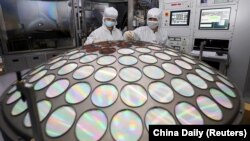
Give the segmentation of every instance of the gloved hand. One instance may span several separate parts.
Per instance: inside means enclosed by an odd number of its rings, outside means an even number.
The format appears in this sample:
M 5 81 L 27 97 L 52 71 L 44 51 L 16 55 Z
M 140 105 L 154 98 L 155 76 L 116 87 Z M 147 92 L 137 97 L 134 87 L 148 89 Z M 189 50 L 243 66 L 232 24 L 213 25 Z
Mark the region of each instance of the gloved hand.
M 124 34 L 124 39 L 128 41 L 134 41 L 135 40 L 135 36 L 133 32 L 134 31 L 126 31 Z

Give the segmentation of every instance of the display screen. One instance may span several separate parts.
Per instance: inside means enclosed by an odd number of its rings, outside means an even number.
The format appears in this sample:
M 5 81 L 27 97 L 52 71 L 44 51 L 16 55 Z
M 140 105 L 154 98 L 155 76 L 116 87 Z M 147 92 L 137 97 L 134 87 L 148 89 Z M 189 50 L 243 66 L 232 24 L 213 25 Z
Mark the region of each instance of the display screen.
M 190 10 L 185 10 L 181 11 L 171 11 L 170 20 L 170 26 L 188 26 L 189 24 L 190 14 Z
M 229 29 L 229 25 L 230 15 L 231 8 L 221 8 L 219 9 L 202 9 L 201 12 L 199 27 L 199 29 L 212 30 L 227 30 Z

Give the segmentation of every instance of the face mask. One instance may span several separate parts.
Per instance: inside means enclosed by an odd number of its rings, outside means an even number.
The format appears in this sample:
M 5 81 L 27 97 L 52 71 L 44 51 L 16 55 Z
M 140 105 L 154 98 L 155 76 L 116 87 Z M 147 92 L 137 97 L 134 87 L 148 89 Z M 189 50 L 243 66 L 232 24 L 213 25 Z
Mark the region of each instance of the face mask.
M 148 28 L 155 29 L 157 28 L 159 24 L 158 21 L 147 21 L 147 25 L 150 27 Z
M 115 22 L 109 21 L 105 21 L 105 25 L 108 27 L 113 27 L 115 24 Z

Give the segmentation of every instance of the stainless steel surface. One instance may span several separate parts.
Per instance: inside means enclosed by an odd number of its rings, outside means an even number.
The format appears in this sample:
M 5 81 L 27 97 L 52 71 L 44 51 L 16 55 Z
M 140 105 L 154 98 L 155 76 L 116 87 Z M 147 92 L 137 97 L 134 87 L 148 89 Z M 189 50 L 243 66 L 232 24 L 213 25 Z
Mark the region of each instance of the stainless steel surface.
M 2 135 L 1 131 L 0 134 L 0 141 L 4 141 Z
M 71 8 L 67 5 L 67 1 L 41 1 L 21 0 L 17 0 L 16 2 L 18 18 L 20 23 L 18 23 L 21 29 L 24 29 L 25 32 L 33 32 L 37 30 L 46 31 L 52 30 L 69 31 L 70 17 L 70 12 Z
M 85 0 L 81 0 L 81 4 L 82 6 L 81 10 L 82 18 L 81 16 L 82 20 L 82 25 L 81 23 L 82 27 L 83 33 L 82 32 L 83 36 L 82 34 L 83 38 L 86 38 L 87 34 L 87 29 L 86 20 L 85 7 Z
M 7 89 L 10 84 L 14 82 L 16 78 L 14 73 L 9 73 L 2 76 L 0 76 L 0 96 L 2 96 L 3 92 Z
M 101 2 L 104 3 L 102 2 L 109 3 L 116 3 L 123 2 L 127 2 L 129 0 L 86 0 L 88 1 L 97 2 Z
M 102 15 L 104 8 L 110 6 L 114 6 L 119 12 L 118 23 L 118 27 L 124 28 L 126 26 L 124 24 L 126 20 L 125 15 L 127 11 L 127 0 L 110 1 L 106 0 L 95 1 L 75 0 L 69 0 L 47 1 L 40 0 L 36 1 L 32 0 L 14 0 L 10 1 L 6 0 L 1 0 L 0 14 L 1 38 L 3 44 L 4 54 L 9 54 L 10 52 L 23 51 L 29 52 L 34 49 L 57 48 L 67 45 L 73 45 L 73 37 L 75 40 L 75 45 L 77 46 L 81 45 L 81 38 L 85 38 L 94 30 L 102 25 Z M 68 38 L 71 42 L 65 44 L 65 38 Z
M 50 49 L 46 50 L 33 51 L 32 53 L 28 53 L 22 52 L 18 54 L 17 53 L 15 54 L 4 55 L 2 56 L 3 60 L 3 63 L 5 68 L 5 72 L 11 72 L 19 70 L 23 70 L 26 69 L 31 68 L 40 64 L 44 62 L 53 57 L 54 57 L 71 48 L 73 48 L 73 46 L 70 47 L 70 46 L 64 49 L 60 49 L 54 50 Z
M 200 48 L 199 60 L 202 61 L 203 51 L 205 44 L 206 46 L 206 41 L 203 41 L 202 43 L 201 41 Z
M 249 58 L 248 73 L 247 74 L 245 88 L 243 93 L 244 99 L 247 99 L 245 101 L 249 103 L 250 103 L 250 86 L 249 88 L 250 84 L 250 58 Z
M 3 18 L 4 20 L 3 15 L 3 13 L 1 3 L 0 4 L 0 29 L 1 33 L 0 34 L 1 46 L 0 47 L 2 47 L 1 52 L 2 55 L 4 53 L 2 52 L 7 52 L 7 46 L 6 42 L 7 40 L 7 36 L 5 24 Z
M 70 0 L 70 1 L 72 5 L 72 12 L 73 22 L 74 28 L 73 33 L 74 31 L 74 36 L 73 36 L 75 40 L 75 45 L 78 46 L 79 46 L 80 42 L 78 41 L 80 41 L 79 37 L 79 33 L 78 33 L 80 30 L 78 24 L 79 26 L 79 20 L 77 16 L 79 14 L 77 14 L 79 7 L 79 0 Z
M 14 0 L 10 1 L 6 0 L 1 0 L 0 2 L 1 6 L 0 10 L 1 32 L 1 39 L 3 43 L 3 48 L 4 54 L 9 54 L 10 52 L 23 51 L 29 51 L 33 49 L 55 48 L 59 46 L 72 45 L 72 41 L 68 43 L 64 41 L 71 39 L 71 33 L 73 29 L 71 23 L 71 7 L 68 6 L 67 1 L 44 1 L 22 0 Z
M 7 89 L 9 85 L 16 81 L 16 77 L 15 73 L 9 73 L 5 74 L 1 76 L 0 77 L 0 97 L 2 96 L 3 92 Z M 23 71 L 22 70 L 22 74 L 24 74 L 29 71 L 28 69 Z
M 235 27 L 232 40 L 232 45 L 230 51 L 229 49 L 230 56 L 232 61 L 228 70 L 228 77 L 232 79 L 232 80 L 239 88 L 242 92 L 243 95 L 246 100 L 250 102 L 250 77 L 250 51 L 249 47 L 250 41 L 250 31 L 250 27 L 248 23 L 250 19 L 250 16 L 244 16 L 244 13 L 250 13 L 250 9 L 248 6 L 250 2 L 249 0 L 240 0 L 239 3 L 238 7 L 236 20 Z
M 128 0 L 128 30 L 133 30 L 133 26 L 134 12 L 134 0 Z

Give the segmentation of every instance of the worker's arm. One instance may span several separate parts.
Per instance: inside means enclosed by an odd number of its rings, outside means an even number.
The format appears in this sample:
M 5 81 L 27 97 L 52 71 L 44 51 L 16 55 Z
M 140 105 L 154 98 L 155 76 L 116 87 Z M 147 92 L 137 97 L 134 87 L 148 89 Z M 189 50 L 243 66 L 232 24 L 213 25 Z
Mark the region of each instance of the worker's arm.
M 124 38 L 121 31 L 119 29 L 118 39 L 116 40 L 124 40 Z
M 132 41 L 136 41 L 140 40 L 139 36 L 141 28 L 138 28 L 132 31 L 126 31 L 124 34 L 124 40 Z
M 95 32 L 92 32 L 87 38 L 87 39 L 84 44 L 85 45 L 94 43 L 94 42 L 96 39 Z
M 166 36 L 166 38 L 165 45 L 169 47 L 171 47 L 170 42 L 168 38 L 168 36 Z
M 134 40 L 134 35 L 133 31 L 126 31 L 123 36 L 124 40 L 129 41 L 134 41 L 135 39 Z
M 139 41 L 141 41 L 141 37 L 146 35 L 142 35 L 146 32 L 142 30 L 144 30 L 144 27 L 139 27 L 137 28 L 133 31 L 134 35 L 134 40 Z
M 165 32 L 163 33 L 165 34 L 161 33 L 162 43 L 159 43 L 164 46 L 169 46 L 168 36 L 167 32 Z

